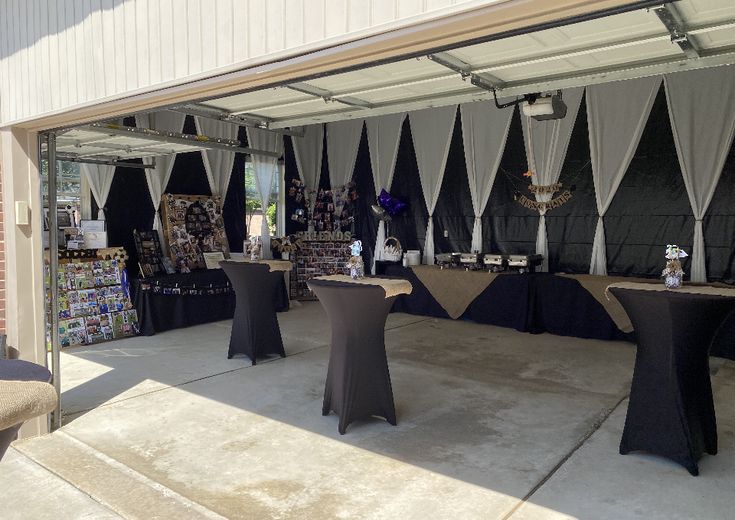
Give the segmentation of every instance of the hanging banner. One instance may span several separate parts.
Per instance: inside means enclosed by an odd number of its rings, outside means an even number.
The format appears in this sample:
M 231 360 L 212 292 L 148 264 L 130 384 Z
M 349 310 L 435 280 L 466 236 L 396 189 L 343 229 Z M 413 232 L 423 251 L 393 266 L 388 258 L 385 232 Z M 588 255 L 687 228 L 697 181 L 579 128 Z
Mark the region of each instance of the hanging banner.
M 550 209 L 558 208 L 570 200 L 573 194 L 568 190 L 564 190 L 562 193 L 550 201 L 544 202 L 539 202 L 529 198 L 524 195 L 520 195 L 517 199 L 517 202 L 526 208 L 538 211 L 546 211 Z

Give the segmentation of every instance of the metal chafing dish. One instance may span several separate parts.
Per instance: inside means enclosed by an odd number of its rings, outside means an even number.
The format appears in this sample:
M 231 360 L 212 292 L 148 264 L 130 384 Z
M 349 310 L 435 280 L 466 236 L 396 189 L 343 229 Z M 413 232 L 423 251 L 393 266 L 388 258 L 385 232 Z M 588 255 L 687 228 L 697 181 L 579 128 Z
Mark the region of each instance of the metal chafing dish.
M 517 270 L 520 272 L 535 272 L 537 266 L 541 265 L 543 260 L 543 256 L 539 254 L 533 254 L 531 255 L 510 255 L 507 257 L 508 261 L 508 268 Z
M 467 269 L 474 269 L 481 268 L 481 265 L 479 261 L 481 255 L 474 253 L 461 253 L 459 260 L 460 264 Z
M 435 263 L 441 267 L 441 268 L 458 266 L 460 263 L 461 253 L 442 253 L 435 255 Z
M 506 259 L 504 255 L 492 253 L 489 253 L 482 256 L 482 262 L 485 268 L 491 271 L 501 271 L 505 269 Z

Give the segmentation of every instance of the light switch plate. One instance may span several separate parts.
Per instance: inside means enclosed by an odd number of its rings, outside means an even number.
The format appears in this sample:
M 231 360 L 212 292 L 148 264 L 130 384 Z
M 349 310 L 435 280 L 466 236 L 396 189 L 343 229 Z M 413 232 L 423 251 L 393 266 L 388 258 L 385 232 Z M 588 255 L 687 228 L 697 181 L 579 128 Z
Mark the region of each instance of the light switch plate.
M 30 211 L 29 206 L 27 201 L 15 201 L 15 211 L 16 225 L 30 225 Z

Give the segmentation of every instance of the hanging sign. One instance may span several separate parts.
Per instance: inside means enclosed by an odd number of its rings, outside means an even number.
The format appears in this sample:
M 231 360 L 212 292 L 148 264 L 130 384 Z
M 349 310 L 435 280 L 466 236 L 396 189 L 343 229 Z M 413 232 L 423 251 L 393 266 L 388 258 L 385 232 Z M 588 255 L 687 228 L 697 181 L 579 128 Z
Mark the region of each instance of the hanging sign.
M 518 203 L 527 208 L 541 212 L 545 212 L 550 209 L 558 208 L 570 200 L 573 194 L 568 190 L 564 190 L 561 194 L 549 201 L 544 202 L 540 202 L 529 198 L 524 195 L 520 195 L 517 199 Z

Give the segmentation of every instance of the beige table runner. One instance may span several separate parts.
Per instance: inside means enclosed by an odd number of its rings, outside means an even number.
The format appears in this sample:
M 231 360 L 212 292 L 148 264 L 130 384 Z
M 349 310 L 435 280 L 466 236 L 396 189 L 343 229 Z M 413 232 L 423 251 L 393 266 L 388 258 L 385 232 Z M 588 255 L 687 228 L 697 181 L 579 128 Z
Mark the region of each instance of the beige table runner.
M 404 294 L 410 294 L 412 291 L 412 285 L 408 280 L 400 279 L 391 279 L 375 277 L 358 278 L 354 279 L 348 275 L 326 275 L 313 278 L 317 280 L 334 281 L 338 282 L 359 284 L 381 286 L 384 290 L 387 298 Z
M 634 330 L 631 322 L 626 312 L 615 296 L 607 292 L 607 288 L 612 284 L 623 282 L 633 282 L 643 285 L 664 286 L 660 280 L 639 278 L 606 276 L 585 274 L 566 274 L 560 273 L 557 275 L 577 280 L 583 288 L 589 292 L 604 308 L 616 325 L 622 332 L 629 333 Z
M 685 285 L 677 289 L 668 289 L 662 283 L 656 284 L 645 284 L 625 281 L 627 282 L 619 282 L 610 284 L 608 288 L 615 288 L 635 290 L 640 290 L 679 293 L 709 295 L 735 298 L 735 288 L 729 287 L 724 287 L 721 285 Z M 612 296 L 611 292 L 607 291 L 608 295 Z
M 442 269 L 438 266 L 419 265 L 410 267 L 414 273 L 431 294 L 452 319 L 457 319 L 464 313 L 469 305 L 494 281 L 498 274 L 485 271 L 468 271 L 458 268 L 450 268 Z
M 285 260 L 273 259 L 262 259 L 254 261 L 247 259 L 230 259 L 229 261 L 235 262 L 246 263 L 261 264 L 268 265 L 270 272 L 278 271 L 282 271 L 287 272 L 292 270 L 293 264 L 289 261 Z

